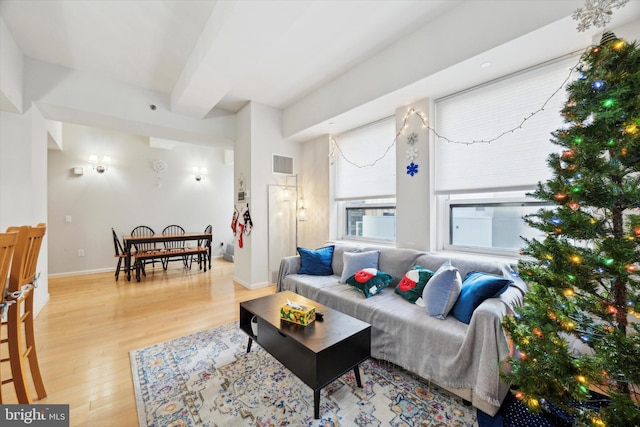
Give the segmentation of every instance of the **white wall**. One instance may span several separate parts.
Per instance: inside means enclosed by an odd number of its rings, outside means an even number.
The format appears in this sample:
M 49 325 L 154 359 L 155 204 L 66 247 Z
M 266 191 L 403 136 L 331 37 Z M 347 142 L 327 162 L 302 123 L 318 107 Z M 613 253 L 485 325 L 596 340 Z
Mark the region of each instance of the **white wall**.
M 66 123 L 63 127 L 63 151 L 50 150 L 48 175 L 50 274 L 64 274 L 114 270 L 115 265 L 111 227 L 121 236 L 128 233 L 137 225 L 148 225 L 158 234 L 166 225 L 177 224 L 189 231 L 202 231 L 208 223 L 213 226 L 213 257 L 222 254 L 221 242 L 228 243 L 233 239 L 229 225 L 229 207 L 232 202 L 232 188 L 233 166 L 224 165 L 224 149 L 180 143 L 170 150 L 149 147 L 149 138 L 115 131 Z M 102 175 L 93 170 L 87 159 L 89 154 L 110 155 L 113 163 Z M 195 166 L 208 168 L 208 174 L 203 181 L 196 181 L 191 168 Z M 159 174 L 154 171 L 152 165 L 156 159 L 166 162 L 167 170 Z M 75 167 L 84 167 L 84 175 L 76 176 L 71 170 Z M 65 216 L 71 216 L 71 223 L 65 223 Z M 84 250 L 84 257 L 77 256 L 80 249 Z
M 23 112 L 23 97 L 22 93 L 23 81 L 23 70 L 24 64 L 22 54 L 5 24 L 4 20 L 0 16 L 0 105 L 3 110 L 18 113 Z
M 402 131 L 396 142 L 396 246 L 429 251 L 434 250 L 435 240 L 435 234 L 434 230 L 435 218 L 433 195 L 433 171 L 432 148 L 433 144 L 431 133 L 423 125 L 422 120 L 429 121 L 430 103 L 428 98 L 407 106 L 396 109 L 396 131 Z M 415 132 L 418 136 L 417 142 L 412 146 L 418 150 L 418 157 L 412 161 L 418 165 L 418 172 L 413 176 L 406 173 L 407 167 L 411 162 L 407 159 L 406 151 L 410 146 L 407 142 L 407 136 Z M 406 114 L 412 108 L 424 118 L 422 119 L 416 114 Z M 406 117 L 406 126 L 403 130 L 403 126 Z
M 248 202 L 253 224 L 252 234 L 243 236 L 243 248 L 239 248 L 236 238 L 235 259 L 236 266 L 234 279 L 245 287 L 256 288 L 271 284 L 268 261 L 268 185 L 284 185 L 287 181 L 284 176 L 272 173 L 272 153 L 294 157 L 294 169 L 300 148 L 298 144 L 284 140 L 282 136 L 282 114 L 280 110 L 250 101 L 238 114 L 234 162 L 235 170 L 235 191 L 238 191 L 238 180 L 241 174 L 245 177 L 249 197 L 247 201 L 235 204 L 241 215 Z M 229 221 L 233 213 L 229 212 Z
M 301 152 L 299 164 L 300 175 L 299 180 L 300 194 L 304 199 L 304 203 L 307 213 L 307 221 L 298 221 L 299 246 L 307 248 L 316 248 L 325 244 L 330 237 L 330 191 L 329 168 L 329 152 L 330 142 L 328 134 L 301 144 Z
M 25 114 L 21 115 L 0 111 L 0 230 L 4 231 L 10 226 L 33 225 L 47 222 L 46 178 L 47 174 L 47 126 L 46 121 L 38 110 L 33 105 Z M 38 314 L 49 298 L 48 287 L 48 251 L 49 231 L 47 231 L 41 249 L 36 271 L 40 275 L 34 297 L 34 313 Z

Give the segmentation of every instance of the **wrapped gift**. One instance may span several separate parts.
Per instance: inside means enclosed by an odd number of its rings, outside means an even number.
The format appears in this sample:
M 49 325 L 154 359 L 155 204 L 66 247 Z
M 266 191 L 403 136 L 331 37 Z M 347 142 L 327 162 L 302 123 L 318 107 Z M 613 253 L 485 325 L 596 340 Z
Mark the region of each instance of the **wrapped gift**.
M 298 304 L 294 302 L 289 302 L 280 307 L 280 318 L 283 320 L 298 324 L 304 326 L 309 324 L 314 321 L 316 317 L 315 312 L 315 307 L 309 307 Z

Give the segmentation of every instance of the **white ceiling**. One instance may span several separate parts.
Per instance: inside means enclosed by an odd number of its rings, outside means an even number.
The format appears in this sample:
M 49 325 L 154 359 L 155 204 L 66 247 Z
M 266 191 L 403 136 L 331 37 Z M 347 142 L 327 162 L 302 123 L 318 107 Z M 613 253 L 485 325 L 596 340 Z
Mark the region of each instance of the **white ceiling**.
M 283 108 L 444 11 L 456 5 L 456 1 L 395 0 L 391 1 L 242 1 L 230 8 L 230 1 L 194 0 L 63 1 L 57 0 L 1 0 L 0 13 L 19 47 L 25 55 L 40 60 L 167 94 L 171 94 L 209 19 L 221 41 L 205 54 L 212 60 L 212 69 L 207 79 L 211 85 L 225 85 L 224 95 L 215 106 L 237 112 L 249 99 L 278 108 Z M 276 33 L 265 35 L 269 43 L 259 55 L 247 43 L 257 43 L 248 21 L 257 16 L 262 21 L 261 30 Z M 247 8 L 262 10 L 249 16 L 245 13 Z M 216 24 L 214 14 L 219 14 L 221 22 Z M 251 58 L 244 51 L 253 53 Z
M 440 17 L 464 3 L 478 0 L 280 0 L 126 0 L 0 0 L 0 15 L 25 56 L 169 95 L 173 112 L 197 118 L 204 118 L 214 107 L 236 112 L 249 100 L 281 109 L 289 107 L 405 37 L 438 21 Z M 343 129 L 376 117 L 409 101 L 462 89 L 516 70 L 509 64 L 515 52 L 531 52 L 527 60 L 533 64 L 564 54 L 573 46 L 583 47 L 590 36 L 576 33 L 574 22 L 567 16 L 563 22 L 546 26 L 488 51 L 481 57 L 472 57 L 456 66 L 380 96 L 373 102 L 336 117 Z M 614 23 L 623 24 L 640 17 L 640 0 L 631 0 L 624 14 L 614 13 Z M 541 11 L 569 1 L 572 7 L 583 2 L 573 0 L 539 0 Z M 465 28 L 459 28 L 465 43 L 472 43 L 484 33 L 464 34 Z M 490 70 L 478 71 L 478 61 L 492 61 Z M 501 6 L 521 0 L 489 2 L 499 13 Z M 328 133 L 324 123 L 314 127 L 315 134 Z M 540 40 L 546 40 L 548 47 L 540 49 Z

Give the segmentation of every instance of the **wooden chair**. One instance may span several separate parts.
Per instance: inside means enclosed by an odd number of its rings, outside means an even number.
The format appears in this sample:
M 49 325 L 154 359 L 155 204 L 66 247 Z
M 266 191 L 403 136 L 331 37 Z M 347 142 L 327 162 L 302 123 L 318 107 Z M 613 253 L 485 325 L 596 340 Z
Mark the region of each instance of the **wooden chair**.
M 7 279 L 14 252 L 15 246 L 17 242 L 18 234 L 17 232 L 13 232 L 9 233 L 0 233 L 0 313 L 2 313 L 2 319 L 4 320 L 5 308 L 7 311 L 9 302 L 5 303 L 4 298 Z M 1 383 L 2 385 L 2 375 L 1 363 L 0 364 L 0 404 L 3 403 Z M 9 362 L 9 358 L 3 359 L 0 355 L 0 362 Z M 1 344 L 8 344 L 8 339 L 0 340 Z M 2 353 L 0 349 L 0 354 Z
M 169 255 L 162 258 L 162 264 L 165 271 L 168 267 L 168 263 L 172 261 L 182 261 L 185 268 L 190 268 L 189 258 L 185 253 L 185 241 L 169 241 L 164 243 L 165 253 Z M 162 233 L 164 236 L 169 235 L 184 235 L 185 231 L 184 228 L 178 225 L 169 225 L 163 229 Z
M 136 277 L 139 282 L 141 272 L 146 277 L 145 264 L 151 264 L 155 266 L 156 259 L 160 256 L 157 254 L 159 250 L 154 243 L 134 243 L 132 247 L 136 250 L 131 254 L 135 259 Z M 152 236 L 156 234 L 153 229 L 147 226 L 137 226 L 131 231 L 131 236 Z
M 198 253 L 191 258 L 190 263 L 190 268 L 194 257 L 196 259 L 201 270 L 202 268 L 202 262 L 204 262 L 204 269 L 206 272 L 207 264 L 208 254 L 211 249 L 211 244 L 210 246 L 211 241 L 207 239 L 198 239 Z M 204 230 L 204 233 L 212 233 L 212 225 L 207 225 Z M 209 269 L 211 266 L 209 263 Z
M 125 259 L 127 256 L 122 244 L 114 229 L 112 227 L 112 232 L 114 244 L 114 250 L 115 252 L 114 257 L 118 259 L 118 260 L 115 272 L 115 278 L 118 282 L 120 271 L 127 271 L 125 263 Z
M 6 231 L 18 233 L 10 271 L 8 292 L 4 302 L 11 302 L 8 311 L 7 319 L 9 359 L 13 379 L 3 381 L 3 383 L 13 382 L 19 404 L 29 404 L 33 402 L 27 381 L 26 370 L 26 361 L 28 363 L 38 399 L 42 399 L 47 395 L 40 370 L 37 356 L 34 329 L 34 316 L 33 311 L 34 289 L 37 285 L 36 269 L 41 246 L 46 232 L 46 224 L 39 224 L 35 227 L 26 226 L 16 227 L 11 227 Z

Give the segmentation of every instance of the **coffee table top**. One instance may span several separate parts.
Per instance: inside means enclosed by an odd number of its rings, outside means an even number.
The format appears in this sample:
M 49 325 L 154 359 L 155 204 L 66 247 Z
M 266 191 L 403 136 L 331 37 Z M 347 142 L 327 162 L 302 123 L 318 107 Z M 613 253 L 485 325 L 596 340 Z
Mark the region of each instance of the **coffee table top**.
M 242 307 L 270 324 L 284 334 L 289 336 L 311 350 L 318 353 L 329 347 L 372 326 L 367 323 L 290 291 L 282 291 L 275 294 L 239 303 Z M 280 306 L 287 304 L 287 299 L 309 307 L 315 307 L 316 311 L 324 314 L 323 321 L 316 320 L 307 326 L 303 326 L 280 319 Z

